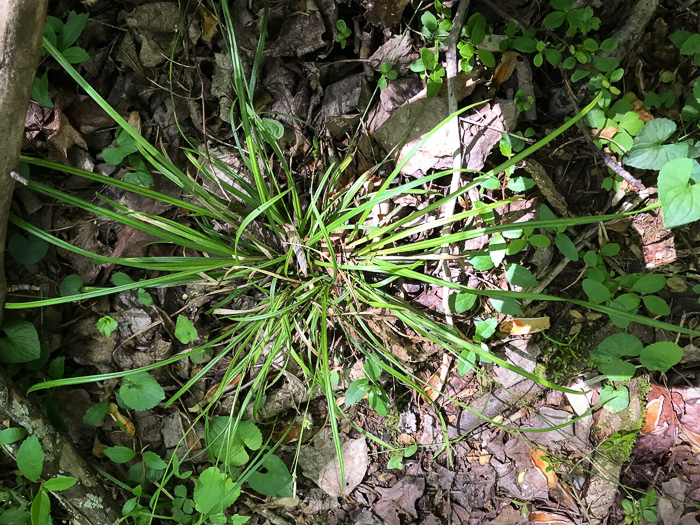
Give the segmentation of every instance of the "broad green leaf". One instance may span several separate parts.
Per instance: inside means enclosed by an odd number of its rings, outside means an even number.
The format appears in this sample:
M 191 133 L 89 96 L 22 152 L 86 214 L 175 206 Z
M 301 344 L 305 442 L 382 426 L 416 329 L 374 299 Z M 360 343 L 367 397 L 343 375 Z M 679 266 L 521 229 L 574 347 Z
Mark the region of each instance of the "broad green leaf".
M 497 311 L 504 314 L 509 315 L 517 316 L 522 315 L 522 311 L 519 306 L 516 300 L 512 298 L 506 298 L 502 299 L 490 298 L 490 302 Z
M 97 327 L 101 334 L 106 338 L 110 337 L 113 332 L 117 329 L 118 325 L 117 321 L 110 316 L 104 316 L 97 321 Z
M 643 346 L 640 340 L 634 335 L 623 333 L 611 335 L 602 341 L 598 346 L 596 351 L 591 353 L 591 355 L 598 354 L 602 355 L 619 357 L 624 356 L 638 356 L 642 353 Z
M 670 308 L 665 300 L 655 295 L 646 295 L 642 297 L 642 300 L 647 309 L 654 315 L 663 316 L 669 315 L 671 312 Z
M 12 257 L 21 264 L 28 265 L 37 263 L 44 258 L 48 251 L 49 245 L 47 241 L 30 233 L 27 237 L 19 233 L 11 236 L 8 243 L 8 249 Z
M 468 258 L 467 261 L 475 270 L 480 271 L 486 271 L 494 267 L 494 264 L 489 254 L 481 252 Z
M 69 64 L 76 64 L 85 62 L 90 60 L 90 56 L 83 48 L 77 47 L 71 47 L 61 52 L 63 56 Z
M 387 464 L 387 468 L 390 469 L 402 469 L 403 467 L 403 460 L 402 456 L 396 455 L 397 456 L 392 456 L 389 460 Z
M 95 425 L 99 423 L 103 419 L 106 414 L 108 407 L 108 401 L 104 401 L 91 406 L 93 407 L 88 408 L 83 417 L 83 422 L 88 425 Z
M 592 302 L 597 303 L 603 303 L 609 300 L 611 296 L 610 290 L 606 286 L 599 282 L 591 279 L 584 279 L 582 286 L 584 291 Z
M 218 467 L 212 466 L 202 472 L 194 489 L 193 498 L 196 510 L 205 518 L 212 514 L 220 513 L 234 503 L 240 493 L 240 490 L 233 491 L 234 487 L 234 483 L 228 475 L 220 471 Z
M 551 245 L 550 239 L 546 236 L 542 234 L 536 234 L 528 237 L 528 242 L 534 247 L 547 247 Z
M 131 460 L 135 457 L 136 453 L 131 449 L 127 447 L 121 446 L 115 446 L 105 449 L 103 452 L 110 460 L 116 463 L 125 463 Z
M 368 397 L 368 401 L 370 405 L 375 411 L 381 415 L 386 416 L 388 413 L 388 407 L 390 403 L 388 396 L 384 390 L 379 387 L 374 386 L 370 388 Z
M 254 423 L 245 421 L 239 421 L 234 434 L 231 430 L 235 422 L 235 418 L 219 416 L 211 419 L 205 434 L 208 449 L 213 456 L 228 465 L 237 466 L 247 464 L 249 457 L 245 448 L 258 451 L 262 445 L 262 434 Z
M 165 470 L 168 465 L 162 458 L 155 453 L 151 451 L 146 451 L 143 455 L 143 460 L 147 467 L 149 467 L 155 470 Z
M 434 69 L 436 64 L 436 59 L 434 53 L 430 49 L 426 47 L 427 48 L 422 48 L 420 54 L 422 62 L 426 70 L 430 71 Z
M 82 279 L 79 275 L 75 274 L 71 274 L 63 279 L 60 285 L 60 294 L 64 297 L 79 294 L 83 285 Z
M 670 160 L 689 156 L 689 148 L 687 143 L 664 144 L 676 130 L 676 124 L 671 120 L 660 118 L 647 122 L 639 133 L 634 139 L 633 147 L 623 159 L 623 163 L 630 166 L 643 169 L 660 170 Z
M 567 235 L 563 233 L 558 233 L 555 238 L 555 243 L 557 247 L 562 254 L 569 259 L 573 261 L 578 261 L 579 257 L 578 251 L 575 245 Z
M 38 439 L 36 435 L 31 435 L 22 442 L 16 455 L 16 461 L 19 471 L 29 480 L 35 482 L 39 480 L 43 469 L 43 464 L 45 456 Z
M 666 284 L 666 279 L 663 275 L 655 274 L 645 274 L 638 279 L 632 287 L 632 290 L 639 293 L 648 294 L 652 294 L 657 292 L 664 288 Z
M 13 443 L 23 438 L 27 433 L 25 429 L 20 427 L 12 427 L 6 429 L 0 430 L 0 445 L 5 445 Z
M 355 404 L 361 400 L 366 395 L 370 388 L 370 387 L 366 379 L 358 379 L 350 384 L 345 394 L 344 399 L 344 404 L 349 407 Z
M 25 363 L 38 359 L 41 355 L 41 346 L 39 340 L 38 334 L 32 323 L 26 320 L 10 319 L 6 318 L 3 322 L 1 328 L 3 333 L 0 337 L 0 362 L 5 363 Z
M 615 243 L 609 243 L 607 244 L 601 248 L 601 254 L 605 256 L 611 257 L 616 255 L 620 252 L 620 248 L 619 244 Z
M 631 363 L 623 361 L 618 357 L 596 354 L 595 356 L 592 352 L 591 357 L 593 361 L 602 373 L 612 381 L 626 381 L 633 377 L 636 371 L 635 365 Z
M 372 358 L 367 358 L 363 366 L 366 374 L 371 380 L 376 381 L 379 379 L 382 370 L 378 363 Z
M 53 107 L 53 103 L 49 94 L 49 86 L 47 73 L 34 79 L 31 98 L 37 103 L 42 106 L 49 107 Z
M 564 22 L 566 18 L 566 13 L 561 11 L 554 11 L 547 16 L 544 21 L 544 24 L 547 29 L 555 29 L 561 26 Z
M 609 385 L 607 385 L 600 390 L 600 402 L 603 403 L 603 408 L 612 413 L 617 413 L 626 409 L 629 405 L 629 390 L 623 386 L 617 389 Z
M 651 344 L 644 348 L 640 356 L 640 363 L 649 370 L 657 370 L 664 373 L 679 362 L 683 356 L 683 350 L 675 343 L 666 341 Z
M 464 375 L 472 370 L 476 362 L 476 353 L 472 351 L 468 351 L 464 350 L 460 356 L 458 360 L 458 366 L 457 368 L 459 375 L 463 376 Z
M 476 324 L 474 340 L 480 341 L 488 338 L 492 336 L 495 332 L 498 325 L 498 320 L 495 318 L 490 318 Z
M 664 227 L 671 228 L 696 221 L 700 219 L 700 166 L 697 161 L 687 158 L 676 158 L 664 164 L 658 176 L 658 187 L 659 197 L 662 207 Z
M 523 192 L 535 186 L 535 182 L 530 178 L 526 177 L 518 176 L 520 177 L 514 177 L 509 181 L 507 186 L 511 191 L 518 192 Z
M 504 237 L 500 234 L 494 234 L 490 240 L 488 249 L 492 261 L 495 266 L 499 266 L 502 262 L 506 255 L 506 241 Z
M 262 461 L 262 467 L 250 475 L 247 480 L 248 484 L 256 491 L 264 495 L 282 498 L 288 498 L 293 496 L 293 490 L 294 480 L 283 461 L 278 457 L 269 453 Z
M 111 279 L 112 283 L 116 286 L 121 286 L 134 283 L 133 279 L 127 274 L 123 272 L 116 272 L 111 275 Z
M 62 51 L 73 45 L 77 41 L 83 30 L 89 18 L 89 13 L 84 13 L 78 14 L 72 10 L 69 14 L 67 19 L 60 32 L 60 38 L 58 39 L 57 46 L 60 51 Z
M 77 478 L 73 477 L 66 477 L 62 476 L 47 480 L 43 485 L 44 489 L 54 491 L 58 491 L 65 490 L 71 487 L 77 483 Z
M 463 313 L 469 310 L 474 306 L 476 302 L 478 297 L 477 295 L 465 292 L 450 295 L 450 300 L 454 299 L 454 305 L 452 308 L 453 312 L 459 314 Z
M 50 499 L 47 493 L 43 490 L 39 490 L 31 504 L 31 515 L 32 525 L 46 525 L 51 523 L 49 516 L 50 514 Z
M 148 372 L 140 372 L 135 374 L 127 376 L 122 379 L 122 384 L 119 393 L 125 405 L 130 408 L 139 411 L 148 410 L 154 407 L 166 397 L 162 387 L 158 383 Z
M 276 120 L 268 118 L 263 118 L 261 123 L 263 128 L 270 136 L 274 140 L 278 140 L 282 138 L 284 134 L 284 128 L 283 124 Z
M 493 53 L 485 49 L 477 49 L 477 55 L 485 67 L 493 68 L 496 67 L 496 61 Z
M 518 238 L 512 240 L 508 245 L 506 249 L 506 255 L 513 255 L 520 252 L 526 247 L 528 243 L 527 239 L 522 238 Z
M 526 287 L 537 286 L 537 281 L 534 275 L 526 268 L 518 264 L 506 264 L 505 270 L 505 274 L 509 282 L 515 286 Z
M 197 339 L 198 335 L 196 329 L 190 320 L 186 317 L 182 315 L 178 315 L 176 323 L 175 336 L 181 343 L 186 344 L 190 343 Z

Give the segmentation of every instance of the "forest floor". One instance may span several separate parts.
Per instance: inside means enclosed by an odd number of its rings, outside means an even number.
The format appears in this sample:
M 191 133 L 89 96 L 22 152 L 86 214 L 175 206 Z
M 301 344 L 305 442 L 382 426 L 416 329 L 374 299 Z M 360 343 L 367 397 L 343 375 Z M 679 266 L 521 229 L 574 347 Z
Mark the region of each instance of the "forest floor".
M 669 310 L 646 298 L 639 313 L 694 330 L 697 326 L 700 232 L 696 225 L 665 230 L 659 208 L 608 223 L 573 226 L 565 233 L 539 230 L 547 243 L 516 246 L 518 237 L 482 235 L 450 246 L 450 253 L 477 253 L 465 263 L 453 260 L 451 280 L 476 288 L 521 289 L 500 269 L 502 261 L 526 270 L 548 294 L 565 298 L 564 302 L 529 301 L 515 317 L 480 299 L 475 307 L 444 309 L 442 286 L 394 281 L 391 293 L 438 320 L 454 315 L 455 330 L 470 341 L 484 342 L 494 355 L 538 377 L 586 393 L 578 396 L 552 389 L 496 364 L 483 362 L 469 372 L 380 306 L 365 311 L 368 326 L 390 355 L 433 388 L 427 397 L 391 376 L 377 380 L 388 402 L 362 400 L 344 405 L 347 417 L 338 421 L 344 459 L 345 492 L 333 476 L 336 453 L 326 397 L 312 394 L 292 372 L 272 381 L 256 421 L 264 439 L 283 440 L 275 452 L 296 478 L 292 497 L 266 497 L 246 486 L 231 509 L 249 523 L 408 524 L 624 523 L 692 524 L 700 514 L 700 355 L 697 338 L 635 323 L 622 330 L 609 316 L 569 301 L 592 296 L 582 285 L 592 269 L 616 276 L 661 275 L 665 281 L 654 294 Z M 681 114 L 700 67 L 669 38 L 678 31 L 700 32 L 697 2 L 616 0 L 590 3 L 601 23 L 584 34 L 565 35 L 569 20 L 556 28 L 551 13 L 573 13 L 570 1 L 471 0 L 463 40 L 479 40 L 476 50 L 462 47 L 464 66 L 452 91 L 439 73 L 451 24 L 460 2 L 409 4 L 407 0 L 303 0 L 268 4 L 266 41 L 254 96 L 256 112 L 282 123 L 277 143 L 307 194 L 330 159 L 353 158 L 343 184 L 349 185 L 377 165 L 375 188 L 415 143 L 450 114 L 451 96 L 461 108 L 477 104 L 459 116 L 459 127 L 446 126 L 409 158 L 399 177 L 403 183 L 452 167 L 455 145 L 462 143 L 464 167 L 485 173 L 576 115 L 571 98 L 582 108 L 594 98 L 586 76 L 569 90 L 563 77 L 591 71 L 604 40 L 620 35 L 618 93 L 618 116 L 631 114 L 639 129 L 608 113 L 600 128 L 590 119 L 590 134 L 607 137 L 626 153 L 644 123 L 660 118 L 685 126 Z M 183 148 L 193 145 L 236 165 L 236 131 L 231 127 L 231 62 L 225 51 L 222 24 L 205 4 L 133 0 L 57 0 L 48 13 L 64 22 L 72 11 L 90 17 L 76 44 L 91 57 L 75 68 L 128 122 L 187 171 Z M 209 314 L 222 300 L 201 287 L 186 285 L 139 292 L 124 292 L 65 305 L 22 311 L 36 326 L 56 368 L 9 367 L 13 380 L 23 389 L 43 379 L 115 372 L 151 365 L 208 339 L 226 324 Z M 66 432 L 82 455 L 110 476 L 104 481 L 124 505 L 136 483 L 152 495 L 159 469 L 111 461 L 103 450 L 121 446 L 170 460 L 183 437 L 194 452 L 202 449 L 206 430 L 196 415 L 223 380 L 230 358 L 209 369 L 176 404 L 139 411 L 119 407 L 97 425 L 84 422 L 85 411 L 114 395 L 119 379 L 48 390 L 33 394 L 50 421 Z M 488 224 L 534 220 L 542 203 L 564 218 L 641 209 L 656 201 L 656 171 L 626 167 L 649 190 L 640 191 L 610 172 L 576 125 L 489 185 L 464 195 L 454 214 L 474 203 L 513 199 L 483 219 Z M 138 165 L 106 162 L 102 152 L 124 146 L 115 141 L 116 123 L 47 56 L 42 62 L 27 123 L 24 153 L 116 178 L 138 179 Z M 14 214 L 81 249 L 112 257 L 152 257 L 184 254 L 144 233 L 39 194 L 17 184 Z M 52 247 L 41 261 L 24 265 L 8 257 L 9 301 L 58 295 L 65 277 L 76 273 L 87 287 L 116 286 L 126 271 L 131 280 L 158 277 L 158 272 L 95 263 L 65 249 Z M 640 366 L 633 378 L 620 381 L 596 368 L 590 353 L 623 331 L 645 346 L 671 341 L 685 350 L 683 361 L 663 374 Z M 130 209 L 183 221 L 178 209 L 154 205 L 149 199 L 77 177 L 32 167 L 31 177 L 104 206 L 96 191 Z M 263 2 L 234 0 L 231 8 L 241 59 L 251 70 L 265 13 Z M 425 207 L 449 191 L 451 175 L 446 174 L 393 201 L 390 208 L 376 211 L 376 220 Z M 337 390 L 341 407 L 347 383 L 367 376 L 364 358 L 340 344 L 330 367 L 342 381 Z M 169 396 L 195 375 L 207 362 L 183 361 L 152 373 Z M 539 40 L 590 55 L 572 68 L 554 67 Z M 211 457 L 192 453 L 179 468 L 195 472 L 185 485 L 184 501 Z M 230 384 L 210 414 L 222 416 L 237 412 L 236 384 Z M 177 197 L 181 191 L 153 171 L 138 183 Z M 190 320 L 199 337 L 184 344 L 175 333 L 179 314 Z M 16 490 L 13 468 L 0 468 L 0 490 Z M 119 324 L 106 338 L 97 325 L 107 315 Z M 193 509 L 180 504 L 179 523 L 197 523 Z M 608 143 L 600 146 L 618 165 L 622 154 Z M 698 141 L 698 126 L 683 127 L 683 137 Z M 54 505 L 54 523 L 71 519 Z M 421 78 L 417 59 L 436 77 Z M 631 36 L 619 31 L 637 21 L 641 24 Z M 438 275 L 439 267 L 426 264 L 423 272 Z M 257 376 L 249 370 L 242 393 Z M 579 2 L 584 25 L 590 15 Z M 647 16 L 641 3 L 655 6 Z

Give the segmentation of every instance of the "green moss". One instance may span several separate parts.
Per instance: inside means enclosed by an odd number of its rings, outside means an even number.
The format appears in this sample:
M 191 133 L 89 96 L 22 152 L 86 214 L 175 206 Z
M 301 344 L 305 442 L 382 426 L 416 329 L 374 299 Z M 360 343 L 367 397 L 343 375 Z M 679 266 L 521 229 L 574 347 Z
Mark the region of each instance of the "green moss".
M 541 362 L 535 369 L 534 373 L 540 377 L 557 384 L 564 384 L 583 371 L 594 366 L 589 355 L 591 348 L 587 341 L 587 333 L 580 332 L 572 338 L 567 339 L 566 330 L 562 328 L 557 331 L 553 339 L 548 339 L 549 344 L 543 348 Z

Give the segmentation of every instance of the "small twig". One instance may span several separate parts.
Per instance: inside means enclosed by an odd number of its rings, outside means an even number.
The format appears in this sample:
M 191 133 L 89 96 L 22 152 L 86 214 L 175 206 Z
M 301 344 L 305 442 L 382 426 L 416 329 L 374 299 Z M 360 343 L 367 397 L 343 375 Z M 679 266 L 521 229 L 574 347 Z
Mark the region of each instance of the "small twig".
M 459 6 L 456 13 L 451 30 L 446 41 L 446 51 L 448 107 L 448 111 L 451 116 L 458 110 L 458 104 L 456 92 L 457 60 L 457 44 L 465 16 L 469 6 L 470 0 L 460 0 Z M 456 117 L 450 124 L 457 139 L 457 146 L 453 154 L 453 169 L 460 170 L 462 166 L 462 150 L 458 119 Z M 443 298 L 442 303 L 446 321 L 448 327 L 455 327 L 449 302 L 451 289 L 443 286 Z M 449 194 L 458 192 L 461 175 L 461 171 L 455 171 L 452 176 Z M 454 214 L 455 204 L 455 199 L 451 199 L 444 207 L 444 217 L 449 218 Z M 452 280 L 451 271 L 449 267 L 449 263 L 446 259 L 443 263 L 443 269 L 446 279 Z M 443 247 L 441 251 L 449 253 L 449 245 Z M 443 232 L 450 229 L 449 224 L 444 227 Z
M 639 192 L 645 191 L 646 187 L 637 179 L 633 176 L 610 156 L 596 146 L 588 129 L 584 123 L 579 126 L 589 147 L 593 152 L 597 156 L 604 162 L 607 167 L 626 181 Z M 576 113 L 580 113 L 580 108 L 568 78 L 563 68 L 560 65 L 560 70 L 564 79 L 568 97 Z

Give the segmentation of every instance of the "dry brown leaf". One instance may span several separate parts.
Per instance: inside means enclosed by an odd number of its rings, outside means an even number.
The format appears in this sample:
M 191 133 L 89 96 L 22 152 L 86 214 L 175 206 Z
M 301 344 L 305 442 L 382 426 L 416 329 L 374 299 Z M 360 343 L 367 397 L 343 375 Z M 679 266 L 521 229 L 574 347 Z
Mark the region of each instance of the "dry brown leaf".
M 206 42 L 210 42 L 218 32 L 218 26 L 217 28 L 218 20 L 203 4 L 200 4 L 197 10 L 200 18 L 200 24 L 202 31 L 202 39 Z
M 550 489 L 556 486 L 558 482 L 558 478 L 551 466 L 551 464 L 543 459 L 547 456 L 546 452 L 538 448 L 533 448 L 530 452 L 532 462 L 542 473 L 545 477 L 547 481 L 547 485 Z
M 507 51 L 502 54 L 500 63 L 497 66 L 494 73 L 494 80 L 495 84 L 494 88 L 496 88 L 510 79 L 516 67 L 519 54 L 514 51 Z
M 499 331 L 511 335 L 524 335 L 539 332 L 550 328 L 550 318 L 546 315 L 545 317 L 529 318 L 519 318 L 503 322 L 499 327 Z

